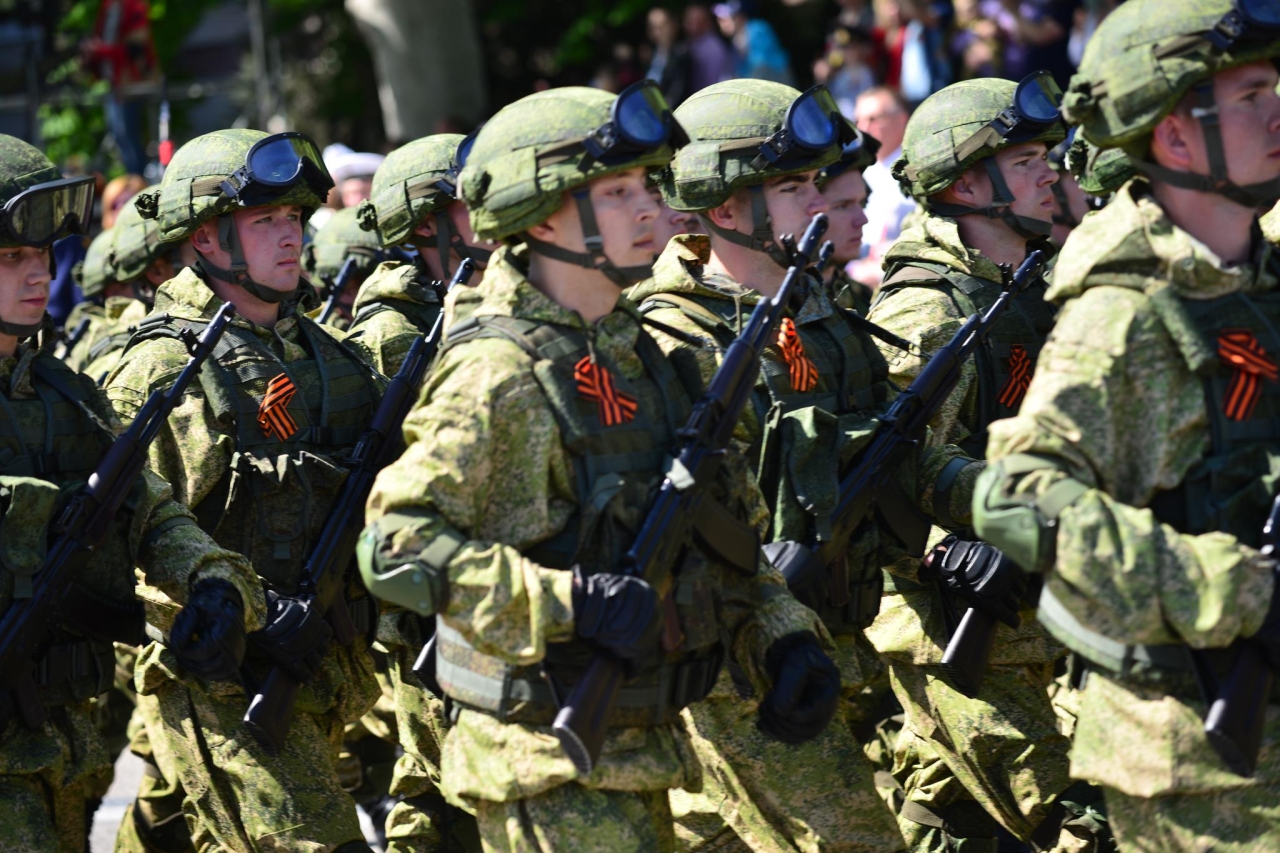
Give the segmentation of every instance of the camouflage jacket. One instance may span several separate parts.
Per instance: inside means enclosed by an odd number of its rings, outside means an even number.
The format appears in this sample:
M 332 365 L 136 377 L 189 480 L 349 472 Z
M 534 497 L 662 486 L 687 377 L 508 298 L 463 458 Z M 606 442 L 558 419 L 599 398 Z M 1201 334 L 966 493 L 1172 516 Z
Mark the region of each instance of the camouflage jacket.
M 63 355 L 63 361 L 74 370 L 81 371 L 85 365 L 90 348 L 114 322 L 114 318 L 108 316 L 106 305 L 102 305 L 86 300 L 75 305 L 64 323 L 65 334 L 70 336 L 84 320 L 88 319 L 89 325 L 74 347 Z M 113 297 L 116 302 L 116 315 L 125 308 L 130 300 L 120 297 Z
M 399 460 L 381 472 L 367 507 L 367 521 L 372 524 L 392 514 L 401 522 L 379 547 L 399 560 L 449 545 L 442 572 L 447 575 L 447 602 L 438 609 L 440 620 L 481 653 L 515 665 L 535 664 L 547 657 L 549 644 L 577 645 L 572 600 L 572 573 L 539 564 L 525 554 L 563 531 L 583 499 L 576 491 L 573 457 L 528 353 L 505 337 L 480 337 L 446 350 L 429 375 L 419 403 L 403 424 L 407 448 Z M 610 729 L 600 761 L 590 777 L 580 778 L 547 726 L 501 721 L 496 717 L 464 706 L 445 741 L 442 761 L 443 791 L 454 802 L 476 799 L 503 802 L 533 796 L 572 780 L 603 789 L 649 791 L 700 785 L 700 768 L 681 725 Z M 755 577 L 707 563 L 692 549 L 681 574 L 705 578 L 715 589 L 713 600 L 706 602 L 704 625 L 680 622 L 685 632 L 720 632 L 758 690 L 768 689 L 762 659 L 774 639 L 805 629 L 826 637 L 819 621 L 788 594 L 780 575 L 762 559 Z M 492 257 L 482 285 L 468 292 L 467 316 L 521 319 L 589 330 L 595 350 L 629 379 L 652 384 L 635 349 L 640 331 L 639 315 L 624 297 L 613 312 L 588 327 L 578 313 L 562 307 L 533 287 L 525 277 L 526 253 L 506 247 Z M 763 504 L 748 477 L 741 475 L 736 500 L 756 508 L 751 520 L 758 526 L 764 521 Z
M 193 383 L 150 449 L 151 465 L 171 482 L 176 497 L 190 507 L 219 541 L 237 542 L 236 548 L 251 553 L 258 576 L 273 577 L 284 593 L 307 556 L 306 549 L 327 517 L 331 502 L 346 474 L 341 458 L 331 458 L 322 450 L 298 451 L 280 442 L 260 444 L 242 453 L 237 446 L 241 418 L 234 407 L 245 388 L 229 389 L 210 370 L 206 379 Z M 183 344 L 171 337 L 150 337 L 132 344 L 105 383 L 107 397 L 122 420 L 133 419 L 151 391 L 167 384 L 189 359 Z M 318 423 L 322 381 L 316 358 L 304 346 L 303 320 L 287 308 L 273 328 L 258 327 L 238 315 L 231 325 L 256 337 L 285 366 L 296 389 L 287 406 L 296 424 Z M 298 708 L 319 712 L 343 701 L 342 717 L 360 716 L 377 692 L 361 640 L 349 647 L 337 647 L 326 656 L 323 671 L 304 686 Z M 187 268 L 158 289 L 153 316 L 168 315 L 171 322 L 209 320 L 223 304 L 193 269 Z M 280 513 L 275 528 L 259 517 L 256 523 L 238 514 L 231 523 L 221 523 L 230 512 L 251 492 L 263 501 L 275 500 Z M 302 529 L 304 548 L 288 547 L 279 560 L 270 560 L 274 544 L 279 543 L 282 524 L 287 545 L 289 532 Z M 172 661 L 161 660 L 161 672 L 139 675 L 140 688 L 157 685 L 153 677 L 179 677 Z M 281 502 L 302 504 L 305 515 L 285 517 Z M 219 683 L 209 688 L 231 694 L 243 692 L 239 684 Z M 265 398 L 267 379 L 261 376 L 251 393 Z M 377 400 L 375 395 L 367 409 L 349 416 L 367 421 Z M 218 399 L 210 400 L 205 385 L 216 382 Z M 291 499 L 302 478 L 305 498 Z M 255 667 L 265 668 L 265 660 L 249 653 Z M 353 358 L 364 376 L 370 376 L 367 366 Z M 352 424 L 341 432 L 356 433 L 363 426 Z M 310 324 L 310 334 L 325 334 L 320 327 Z M 261 416 L 251 429 L 263 429 Z M 333 338 L 342 333 L 325 330 Z M 306 474 L 292 473 L 300 466 Z M 239 483 L 229 488 L 225 480 Z
M 1178 307 L 1243 293 L 1255 299 L 1276 292 L 1277 276 L 1252 265 L 1225 265 L 1202 243 L 1171 223 L 1140 178 L 1127 185 L 1103 211 L 1087 217 L 1066 242 L 1049 297 L 1064 306 L 1018 416 L 993 425 L 989 457 L 994 462 L 1012 454 L 1035 454 L 1053 465 L 1013 479 L 999 488 L 1034 496 L 1069 475 L 1088 489 L 1057 517 L 1056 560 L 1045 582 L 1054 596 L 1079 622 L 1120 643 L 1166 644 L 1182 642 L 1197 647 L 1222 647 L 1259 629 L 1273 594 L 1273 568 L 1253 549 L 1223 531 L 1190 536 L 1156 520 L 1150 506 L 1162 493 L 1176 488 L 1211 447 L 1205 380 L 1192 369 L 1183 350 L 1199 335 L 1177 323 Z M 1173 684 L 1121 678 L 1090 672 L 1073 753 L 1072 776 L 1099 781 L 1135 797 L 1218 789 L 1246 783 L 1225 771 L 1202 733 L 1203 704 L 1181 689 L 1181 702 L 1168 696 Z M 1256 782 L 1273 785 L 1280 781 L 1277 716 L 1272 712 Z M 1280 454 L 1272 441 L 1270 450 L 1251 469 L 1265 497 L 1273 494 L 1280 476 Z M 1212 360 L 1201 370 L 1216 368 L 1217 352 L 1204 345 Z
M 827 282 L 828 295 L 839 307 L 857 312 L 864 317 L 868 315 L 875 292 L 868 286 L 851 278 L 845 270 L 838 267 L 833 272 Z
M 442 310 L 435 284 L 420 274 L 416 265 L 385 262 L 378 266 L 361 287 L 353 306 L 354 319 L 348 330 L 348 342 L 366 352 L 371 363 L 387 377 L 397 372 L 412 343 L 430 330 Z
M 106 309 L 107 315 L 115 320 L 99 331 L 95 342 L 91 344 L 85 355 L 86 361 L 81 371 L 101 384 L 118 363 L 135 326 L 146 317 L 149 309 L 141 300 L 130 299 L 123 305 L 112 305 L 119 297 L 108 298 Z
M 868 319 L 918 345 L 910 354 L 881 345 L 891 365 L 891 379 L 904 389 L 919 373 L 930 356 L 948 342 L 968 317 L 967 302 L 980 311 L 998 295 L 1002 275 L 999 267 L 979 252 L 963 245 L 955 220 L 926 215 L 919 226 L 906 230 L 885 256 L 886 280 L 877 293 Z M 964 365 L 958 386 L 932 422 L 934 443 L 952 443 L 965 448 L 972 456 L 983 456 L 985 431 L 991 419 L 1014 413 L 1021 392 L 1011 395 L 1012 406 L 1000 406 L 995 398 L 1004 398 L 1014 350 L 1019 348 L 1031 357 L 1024 376 L 1029 378 L 1034 359 L 1052 323 L 1053 309 L 1043 301 L 1045 286 L 1041 280 L 1019 295 L 993 328 L 987 345 Z M 932 271 L 950 271 L 995 285 L 982 291 L 986 298 L 968 297 L 939 274 L 931 274 L 916 263 L 929 265 Z M 904 266 L 920 277 L 892 284 Z M 983 368 L 989 358 L 995 362 Z

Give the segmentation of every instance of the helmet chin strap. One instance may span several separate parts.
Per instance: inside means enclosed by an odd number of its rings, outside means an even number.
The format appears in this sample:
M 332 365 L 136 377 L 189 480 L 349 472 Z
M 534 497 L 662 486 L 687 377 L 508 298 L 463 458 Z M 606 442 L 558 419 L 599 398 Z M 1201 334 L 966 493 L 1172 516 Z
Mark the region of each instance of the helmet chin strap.
M 700 214 L 699 218 L 708 231 L 731 243 L 767 254 L 777 265 L 784 269 L 790 268 L 791 262 L 787 254 L 778 244 L 774 237 L 771 220 L 763 194 L 763 185 L 756 184 L 748 187 L 752 211 L 752 232 L 749 236 L 736 230 L 725 229 L 711 221 L 710 217 Z
M 255 281 L 249 276 L 248 267 L 235 223 L 233 214 L 227 213 L 217 217 L 220 247 L 231 256 L 231 270 L 218 267 L 202 254 L 197 262 L 202 271 L 211 277 L 242 288 L 252 295 L 264 302 L 275 304 L 289 299 L 297 294 L 298 288 L 287 291 L 278 291 L 267 287 Z
M 1130 160 L 1136 170 L 1160 182 L 1183 189 L 1218 194 L 1244 207 L 1269 211 L 1280 199 L 1280 177 L 1267 181 L 1242 186 L 1232 183 L 1229 178 L 1218 108 L 1213 93 L 1212 81 L 1208 81 L 1193 87 L 1197 103 L 1190 113 L 1201 125 L 1210 171 L 1209 175 L 1205 175 L 1174 170 L 1130 156 Z
M 453 225 L 451 217 L 443 209 L 435 214 L 438 235 L 434 236 L 411 235 L 410 242 L 415 246 L 429 248 L 437 248 L 442 272 L 446 278 L 451 277 L 450 250 L 463 260 L 469 259 L 479 266 L 487 263 L 493 251 L 465 243 L 460 233 Z
M 652 275 L 652 264 L 623 267 L 616 266 L 604 252 L 603 238 L 599 230 L 587 187 L 581 187 L 571 193 L 577 205 L 587 252 L 575 252 L 532 237 L 526 233 L 523 238 L 533 252 L 563 262 L 599 271 L 621 288 L 626 288 Z
M 1046 238 L 1052 234 L 1052 223 L 1016 214 L 1012 210 L 1011 206 L 1015 199 L 993 157 L 988 157 L 981 162 L 992 184 L 993 196 L 991 203 L 985 207 L 977 208 L 954 204 L 937 202 L 930 202 L 929 207 L 938 215 L 953 218 L 966 215 L 981 214 L 994 219 L 1000 219 L 1017 234 L 1027 240 L 1036 240 Z

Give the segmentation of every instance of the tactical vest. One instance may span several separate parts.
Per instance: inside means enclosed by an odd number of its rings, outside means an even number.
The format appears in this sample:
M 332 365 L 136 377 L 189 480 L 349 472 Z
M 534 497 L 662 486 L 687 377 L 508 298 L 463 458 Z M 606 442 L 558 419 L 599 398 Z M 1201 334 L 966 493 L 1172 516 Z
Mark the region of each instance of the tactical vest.
M 690 397 L 653 339 L 641 331 L 635 348 L 646 371 L 642 381 L 631 380 L 597 353 L 598 363 L 612 374 L 616 388 L 639 402 L 633 420 L 606 427 L 601 421 L 597 404 L 580 393 L 574 378 L 574 366 L 592 353 L 588 333 L 578 329 L 486 314 L 466 320 L 449 329 L 445 351 L 485 337 L 511 340 L 530 357 L 532 372 L 554 414 L 563 443 L 572 457 L 578 508 L 562 532 L 524 552 L 529 558 L 549 568 L 568 569 L 578 563 L 587 574 L 614 571 L 642 524 L 649 497 L 662 480 L 676 436 L 691 411 Z M 493 714 L 503 721 L 549 725 L 561 700 L 581 676 L 594 653 L 592 647 L 580 640 L 549 645 L 542 665 L 514 666 L 476 650 L 456 631 L 438 619 L 436 677 L 444 692 L 455 702 Z M 636 665 L 634 677 L 625 684 L 610 723 L 613 727 L 653 726 L 673 722 L 682 708 L 705 697 L 714 684 L 724 657 L 715 617 L 715 585 L 707 572 L 695 569 L 677 574 L 673 595 L 684 637 L 675 653 L 656 652 Z
M 1034 371 L 1035 363 L 1056 317 L 1056 308 L 1043 298 L 1048 286 L 1038 278 L 1025 292 L 1016 297 L 997 321 L 975 355 L 978 380 L 977 424 L 971 425 L 972 434 L 956 444 L 971 458 L 985 458 L 989 426 L 994 421 L 1016 415 L 1026 388 Z M 898 265 L 881 286 L 877 301 L 893 290 L 908 286 L 926 286 L 938 289 L 950 299 L 964 318 L 987 310 L 1003 292 L 1002 284 L 961 272 L 940 263 L 913 260 Z
M 806 355 L 817 368 L 818 383 L 811 392 L 797 392 L 791 383 L 789 368 L 775 343 L 766 348 L 752 402 L 763 431 L 750 450 L 759 484 L 774 513 L 770 539 L 807 541 L 816 532 L 830 534 L 830 512 L 835 508 L 837 477 L 831 477 L 835 447 L 827 447 L 826 441 L 837 442 L 839 434 L 860 433 L 869 436 L 888 396 L 888 364 L 868 334 L 856 327 L 842 309 L 835 305 L 827 316 L 796 324 Z M 852 574 L 847 564 L 834 568 L 832 599 L 817 610 L 829 629 L 836 633 L 848 633 L 866 628 L 878 613 L 884 578 L 875 561 L 855 559 Z M 735 339 L 741 319 L 736 301 L 695 294 L 658 293 L 648 297 L 639 308 L 646 315 L 660 308 L 675 308 L 706 330 L 723 351 Z M 893 502 L 896 510 L 914 513 L 905 500 Z M 677 332 L 646 317 L 646 321 L 669 333 Z M 804 427 L 794 416 L 803 414 Z M 813 441 L 814 430 L 823 439 Z M 805 440 L 796 433 L 810 433 Z M 805 456 L 811 464 L 799 462 Z
M 441 302 L 432 289 L 440 283 L 433 283 L 427 290 L 430 298 L 426 303 L 413 300 L 379 300 L 363 305 L 353 318 L 350 329 L 353 334 L 360 330 L 360 326 L 379 314 L 387 312 L 393 312 L 406 318 L 423 334 L 428 334 L 441 309 Z
M 1177 487 L 1157 494 L 1148 505 L 1157 519 L 1184 534 L 1195 535 L 1213 531 L 1228 532 L 1250 547 L 1260 547 L 1262 530 L 1280 482 L 1280 383 L 1263 380 L 1258 387 L 1261 392 L 1251 416 L 1244 420 L 1228 418 L 1225 404 L 1234 370 L 1216 357 L 1220 334 L 1243 329 L 1252 333 L 1271 361 L 1280 361 L 1280 290 L 1254 295 L 1235 293 L 1210 300 L 1175 300 L 1181 311 L 1171 320 L 1198 341 L 1199 363 L 1188 366 L 1202 378 L 1210 432 L 1210 446 Z M 1124 676 L 1159 677 L 1172 692 L 1199 695 L 1191 677 L 1193 664 L 1190 649 L 1184 644 L 1147 645 L 1122 643 L 1103 636 L 1082 625 L 1046 588 L 1041 597 L 1040 619 L 1064 644 L 1096 665 Z M 1208 667 L 1224 677 L 1235 657 L 1228 649 L 1207 649 L 1200 653 Z M 1176 342 L 1180 336 L 1178 329 L 1169 329 Z M 1280 685 L 1271 696 L 1280 699 Z
M 233 324 L 228 327 L 200 373 L 200 385 L 218 426 L 234 436 L 235 448 L 227 474 L 194 510 L 201 527 L 223 547 L 246 555 L 267 584 L 285 595 L 297 593 L 301 571 L 347 473 L 343 460 L 368 425 L 380 396 L 370 369 L 350 350 L 305 316 L 296 314 L 301 339 L 319 374 L 319 399 L 307 399 L 299 383 L 286 409 L 296 429 L 285 441 L 276 433 L 269 434 L 259 422 L 264 384 L 298 370 L 299 363 L 285 364 L 253 331 Z M 208 323 L 160 315 L 144 319 L 129 346 L 158 337 L 177 337 L 183 327 L 200 334 Z
M 91 416 L 82 403 L 98 394 L 92 382 L 49 355 L 40 355 L 31 363 L 33 399 L 13 399 L 0 394 L 0 474 L 16 477 L 31 477 L 61 485 L 85 483 L 115 439 L 97 415 Z M 139 643 L 143 624 L 142 606 L 126 589 L 118 600 L 107 597 L 106 591 L 72 584 L 59 609 L 59 625 L 52 631 L 33 668 L 42 703 L 49 706 L 80 702 L 111 688 L 115 664 L 111 639 Z M 0 569 L 14 576 L 14 600 L 30 597 L 36 566 L 18 565 L 5 557 Z M 139 496 L 135 489 L 122 509 L 109 536 L 126 536 Z M 0 698 L 0 726 L 15 710 Z M 0 526 L 0 544 L 5 532 Z

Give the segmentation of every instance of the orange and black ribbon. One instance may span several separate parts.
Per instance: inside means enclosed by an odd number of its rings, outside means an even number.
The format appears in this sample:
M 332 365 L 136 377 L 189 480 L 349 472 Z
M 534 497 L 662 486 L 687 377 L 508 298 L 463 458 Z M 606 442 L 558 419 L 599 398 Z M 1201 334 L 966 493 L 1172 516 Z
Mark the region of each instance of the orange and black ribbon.
M 267 438 L 275 437 L 278 441 L 286 441 L 297 432 L 297 425 L 287 409 L 297 390 L 289 377 L 283 372 L 269 381 L 266 392 L 258 410 L 257 421 Z
M 584 356 L 574 367 L 574 377 L 579 392 L 584 398 L 596 402 L 601 423 L 607 427 L 615 426 L 633 420 L 638 408 L 636 398 L 617 389 L 611 374 L 607 369 L 592 361 L 591 356 Z
M 780 325 L 777 341 L 778 346 L 789 369 L 790 382 L 794 390 L 800 392 L 809 392 L 818 384 L 818 370 L 814 362 L 806 356 L 803 343 L 798 333 L 795 322 L 790 318 L 782 318 Z
M 1250 418 L 1261 395 L 1261 379 L 1275 382 L 1280 374 L 1276 363 L 1270 359 L 1252 331 L 1245 329 L 1230 329 L 1222 332 L 1218 339 L 1218 355 L 1233 368 L 1223 404 L 1226 416 L 1231 420 L 1242 421 Z
M 1032 361 L 1025 348 L 1019 344 L 1013 344 L 1011 348 L 1009 360 L 1009 376 L 998 398 L 1000 404 L 1011 409 L 1016 409 L 1020 403 L 1028 388 L 1032 377 Z

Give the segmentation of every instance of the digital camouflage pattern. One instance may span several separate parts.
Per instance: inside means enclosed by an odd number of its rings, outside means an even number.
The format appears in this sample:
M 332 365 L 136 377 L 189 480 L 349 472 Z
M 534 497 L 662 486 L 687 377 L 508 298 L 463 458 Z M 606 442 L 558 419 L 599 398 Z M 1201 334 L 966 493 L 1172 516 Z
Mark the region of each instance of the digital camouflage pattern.
M 1106 209 L 1087 218 L 1067 242 L 1048 297 L 1064 306 L 1018 417 L 993 426 L 989 455 L 996 466 L 1012 453 L 1036 453 L 1046 467 L 1014 478 L 996 470 L 992 490 L 1031 499 L 1062 478 L 1072 477 L 1088 489 L 1058 516 L 1055 560 L 1045 582 L 1056 598 L 1085 626 L 1121 642 L 1223 647 L 1258 630 L 1273 593 L 1273 569 L 1255 550 L 1228 533 L 1182 534 L 1152 518 L 1153 497 L 1178 485 L 1211 445 L 1204 379 L 1190 368 L 1196 352 L 1205 375 L 1212 375 L 1218 360 L 1180 308 L 1236 293 L 1272 315 L 1278 277 L 1251 264 L 1225 265 L 1197 240 L 1171 223 L 1152 198 L 1147 183 L 1139 178 L 1122 189 Z M 1147 671 L 1124 678 L 1097 669 L 1086 680 L 1072 755 L 1071 775 L 1103 785 L 1119 837 L 1136 849 L 1205 849 L 1197 839 L 1218 834 L 1212 849 L 1270 849 L 1280 845 L 1280 825 L 1271 806 L 1280 794 L 1280 714 L 1273 694 L 1256 777 L 1249 782 L 1227 772 L 1203 735 L 1203 703 L 1187 675 Z M 1267 498 L 1276 490 L 1280 456 L 1262 447 L 1245 475 Z
M 77 263 L 74 272 L 82 294 L 87 298 L 98 296 L 103 292 L 107 284 L 115 280 L 111 266 L 111 257 L 115 233 L 113 229 L 106 229 L 93 238 L 86 250 L 86 254 L 83 260 Z M 68 318 L 68 327 L 73 328 Z
M 458 134 L 437 134 L 412 141 L 390 152 L 374 174 L 370 199 L 357 207 L 361 227 L 376 234 L 384 246 L 390 247 L 410 241 L 414 230 L 427 215 L 442 209 L 455 199 L 435 185 L 450 170 L 458 145 L 466 138 Z
M 379 265 L 361 287 L 353 307 L 353 322 L 348 331 L 348 342 L 365 353 L 370 363 L 384 376 L 393 376 L 398 370 L 414 341 L 430 330 L 442 308 L 437 289 L 442 283 L 431 282 L 420 271 L 416 264 L 385 263 Z
M 65 333 L 69 335 L 87 318 L 89 325 L 81 338 L 61 359 L 72 369 L 78 371 L 82 370 L 93 342 L 99 341 L 114 322 L 107 317 L 106 307 L 87 300 L 76 304 L 70 313 L 64 326 Z M 115 310 L 120 312 L 127 306 L 123 303 L 132 300 L 116 297 L 123 300 Z
M 440 618 L 480 651 L 518 665 L 542 660 L 548 643 L 575 641 L 570 572 L 541 567 L 520 552 L 559 533 L 577 507 L 571 458 L 551 408 L 523 350 L 506 338 L 480 338 L 446 351 L 429 376 L 419 405 L 405 421 L 406 452 L 380 475 L 367 507 L 367 521 L 375 527 L 390 512 L 405 522 L 383 540 L 379 550 L 390 559 L 414 559 L 443 532 L 456 528 L 466 541 L 447 561 L 447 596 L 438 597 Z M 521 849 L 541 834 L 568 833 L 574 821 L 595 821 L 590 835 L 580 826 L 573 838 L 635 850 L 666 849 L 666 789 L 699 786 L 700 768 L 685 731 L 679 725 L 610 729 L 599 763 L 589 778 L 580 778 L 548 726 L 501 722 L 493 716 L 464 707 L 446 736 L 441 761 L 443 792 L 451 803 L 476 807 L 482 836 L 497 849 Z M 755 578 L 690 559 L 681 574 L 684 580 L 701 578 L 694 600 L 702 601 L 701 583 L 715 584 L 716 596 L 702 610 L 714 623 L 697 626 L 681 621 L 686 634 L 717 626 L 732 642 L 732 650 L 761 694 L 769 684 L 761 666 L 766 649 L 778 638 L 804 629 L 826 635 L 813 615 L 787 594 L 780 576 L 763 562 Z M 469 308 L 471 315 L 507 316 L 583 328 L 583 319 L 537 291 L 525 277 L 526 252 L 504 248 L 494 255 L 482 284 L 469 294 L 479 302 Z M 593 326 L 595 351 L 634 382 L 641 382 L 645 370 L 634 348 L 641 325 L 626 299 Z M 733 502 L 751 501 L 753 524 L 765 520 L 759 497 L 742 473 Z M 654 814 L 651 831 L 635 824 L 636 815 Z M 643 392 L 653 406 L 658 398 L 655 390 Z M 646 806 L 661 801 L 661 816 Z
M 344 208 L 334 213 L 303 248 L 301 260 L 304 271 L 312 282 L 323 281 L 327 287 L 334 282 L 348 258 L 355 258 L 353 274 L 361 278 L 369 276 L 382 261 L 382 245 L 377 235 L 363 229 L 359 223 L 356 208 Z
M 356 720 L 374 704 L 379 692 L 363 639 L 348 647 L 331 647 L 317 675 L 300 690 L 289 737 L 280 756 L 268 756 L 239 723 L 247 700 L 241 684 L 225 682 L 205 683 L 185 676 L 169 652 L 150 648 L 137 663 L 138 692 L 156 696 L 166 734 L 177 757 L 178 779 L 187 793 L 195 846 L 220 844 L 229 849 L 321 851 L 361 836 L 352 803 L 334 770 L 345 724 Z M 168 476 L 183 501 L 197 511 L 230 470 L 235 452 L 234 427 L 218 420 L 201 383 L 195 383 L 170 417 L 151 449 L 151 465 Z M 133 417 L 151 390 L 168 383 L 187 358 L 181 342 L 158 337 L 132 347 L 107 382 L 107 396 L 124 419 Z M 251 330 L 284 360 L 303 400 L 318 406 L 320 377 L 313 358 L 301 344 L 300 318 L 287 311 L 272 329 L 259 328 L 236 316 L 232 323 Z M 155 310 L 176 319 L 209 320 L 223 304 L 191 268 L 158 288 Z M 267 675 L 268 661 L 251 650 L 245 667 L 259 680 Z M 173 614 L 157 613 L 156 626 L 167 633 Z M 158 597 L 144 584 L 138 592 L 147 602 Z M 328 512 L 319 498 L 312 509 L 318 518 Z
M 101 384 L 119 362 L 129 338 L 139 322 L 147 316 L 149 309 L 141 300 L 124 297 L 109 297 L 103 307 L 104 321 L 98 328 L 92 342 L 84 353 L 84 363 L 80 370 Z M 81 351 L 82 347 L 77 345 L 67 357 L 68 364 Z
M 6 134 L 0 134 L 0 183 L 0 201 L 7 201 L 24 191 L 38 184 L 59 180 L 64 176 L 41 151 L 25 141 Z M 0 245 L 5 247 L 23 245 L 0 235 Z M 87 227 L 88 223 L 81 223 Z
M 159 231 L 156 221 L 144 219 L 135 205 L 126 203 L 120 212 L 112 229 L 113 238 L 110 252 L 109 267 L 115 281 L 128 282 L 142 277 L 152 262 L 174 247 L 160 242 Z
M 115 840 L 114 853 L 153 853 L 157 849 L 170 853 L 186 853 L 194 850 L 183 811 L 184 789 L 179 781 L 176 759 L 170 742 L 166 739 L 158 701 L 152 695 L 138 695 L 134 713 L 130 720 L 130 751 L 146 763 L 135 800 L 130 803 L 121 819 Z M 130 662 L 131 683 L 136 654 Z
M 754 728 L 755 700 L 743 699 L 724 676 L 712 697 L 684 712 L 710 783 L 703 794 L 674 797 L 683 849 L 718 849 L 726 822 L 754 851 L 805 849 L 862 851 L 902 849 L 900 835 L 874 789 L 872 770 L 847 720 L 860 693 L 883 669 L 861 630 L 832 625 L 845 700 L 844 710 L 822 736 L 796 747 L 770 741 Z M 655 265 L 654 277 L 627 292 L 642 308 L 655 338 L 683 373 L 695 372 L 701 385 L 711 381 L 725 347 L 694 312 L 663 301 L 664 294 L 727 307 L 733 323 L 745 323 L 761 295 L 725 277 L 704 272 L 712 246 L 705 234 L 674 237 Z M 910 574 L 913 563 L 896 537 L 876 520 L 855 536 L 848 558 L 849 579 L 854 582 L 878 573 L 883 565 L 900 564 Z M 810 356 L 837 346 L 820 324 L 835 311 L 823 285 L 808 279 L 807 297 L 793 318 L 802 343 Z M 930 449 L 897 473 L 901 486 L 922 511 L 932 514 L 932 486 L 957 449 Z M 869 400 L 866 411 L 842 414 L 833 451 L 840 459 L 852 458 L 875 429 L 874 406 Z M 744 452 L 759 454 L 770 400 L 762 379 L 736 435 Z M 788 494 L 769 495 L 773 508 L 772 539 L 803 538 L 809 532 L 790 506 L 796 500 Z M 979 465 L 958 474 L 951 509 L 967 520 L 967 502 Z M 807 498 L 815 503 L 835 494 L 835 477 L 829 454 L 817 454 L 826 473 L 825 488 L 809 481 Z M 800 470 L 810 447 L 823 444 L 815 430 L 792 448 L 793 458 L 777 464 Z M 776 345 L 765 349 L 763 372 L 786 374 L 786 364 Z M 871 386 L 871 374 L 845 380 L 852 399 Z M 819 373 L 813 400 L 839 386 L 836 377 Z M 860 332 L 854 342 L 873 358 L 881 357 L 870 337 Z M 685 341 L 663 332 L 664 326 L 686 335 Z M 774 426 L 772 441 L 782 442 L 780 428 Z M 690 345 L 687 336 L 707 342 L 701 347 Z M 813 409 L 797 407 L 796 418 Z
M 866 317 L 870 310 L 870 306 L 875 294 L 873 289 L 849 276 L 844 269 L 837 267 L 833 272 L 827 282 L 828 294 L 832 301 L 841 308 L 858 312 L 861 316 Z
M 1083 191 L 1088 194 L 1101 197 L 1109 196 L 1130 180 L 1136 173 L 1132 163 L 1121 148 L 1101 149 L 1081 137 L 1073 142 L 1066 156 L 1066 165 Z

